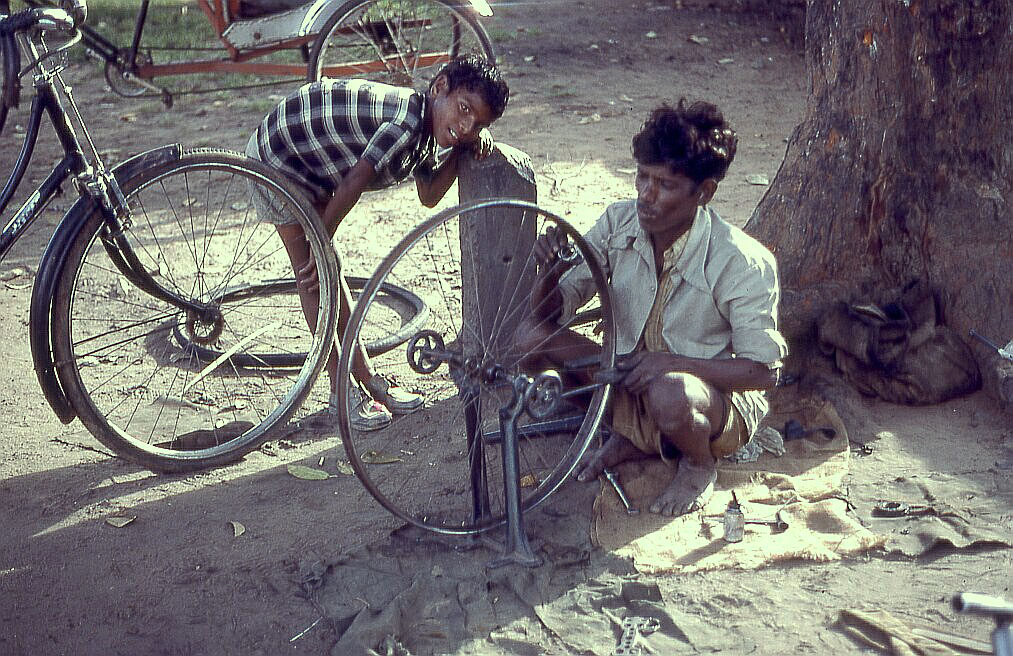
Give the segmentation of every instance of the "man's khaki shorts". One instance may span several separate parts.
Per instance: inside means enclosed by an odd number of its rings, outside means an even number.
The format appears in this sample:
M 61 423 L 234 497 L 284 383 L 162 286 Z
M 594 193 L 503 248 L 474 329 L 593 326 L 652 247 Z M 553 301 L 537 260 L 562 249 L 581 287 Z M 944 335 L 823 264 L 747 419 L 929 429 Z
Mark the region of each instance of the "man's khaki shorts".
M 671 459 L 677 455 L 672 446 L 662 439 L 662 435 L 653 418 L 648 412 L 642 396 L 633 394 L 617 386 L 613 391 L 613 399 L 611 405 L 611 425 L 614 430 L 628 439 L 642 451 L 651 454 L 659 454 L 665 459 Z M 722 458 L 736 452 L 749 441 L 749 436 L 745 423 L 732 401 L 733 392 L 724 394 L 726 417 L 722 429 L 711 437 L 710 448 L 711 454 L 716 458 Z

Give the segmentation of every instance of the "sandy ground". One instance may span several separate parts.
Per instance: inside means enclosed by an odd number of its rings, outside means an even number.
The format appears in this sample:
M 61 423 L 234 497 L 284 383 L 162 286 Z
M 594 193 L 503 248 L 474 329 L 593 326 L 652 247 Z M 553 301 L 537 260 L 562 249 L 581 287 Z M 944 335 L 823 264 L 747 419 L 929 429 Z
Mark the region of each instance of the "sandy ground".
M 68 204 L 60 200 L 0 267 L 4 275 L 0 329 L 2 435 L 8 450 L 0 471 L 0 654 L 327 654 L 338 637 L 300 590 L 299 565 L 311 559 L 334 561 L 396 526 L 350 475 L 309 482 L 288 475 L 288 463 L 332 466 L 341 453 L 329 436 L 297 434 L 232 466 L 187 476 L 157 476 L 112 456 L 78 424 L 60 425 L 36 388 L 27 336 L 30 282 L 49 231 Z M 722 107 L 740 135 L 739 154 L 713 205 L 725 216 L 743 224 L 766 189 L 759 177 L 774 178 L 788 137 L 805 107 L 806 82 L 797 24 L 738 10 L 729 2 L 549 2 L 498 6 L 488 25 L 512 88 L 511 107 L 493 130 L 497 138 L 530 153 L 538 178 L 540 204 L 586 228 L 608 203 L 633 194 L 629 140 L 652 106 L 684 96 L 708 99 Z M 752 572 L 729 571 L 657 579 L 666 600 L 706 623 L 740 636 L 743 653 L 861 653 L 863 648 L 832 628 L 841 609 L 875 608 L 985 640 L 989 622 L 954 616 L 947 601 L 955 591 L 972 589 L 1010 597 L 1011 551 L 987 546 L 962 549 L 942 546 L 917 559 L 882 552 L 830 564 L 793 563 Z M 930 408 L 906 408 L 842 396 L 841 409 L 853 440 L 871 445 L 871 454 L 854 458 L 846 490 L 854 504 L 867 507 L 896 481 L 925 480 L 952 490 L 958 504 L 1011 536 L 1013 434 L 1009 420 L 981 394 Z M 95 66 L 77 66 L 69 73 L 98 145 L 114 160 L 171 141 L 240 149 L 278 90 L 219 97 L 180 97 L 170 112 L 154 101 L 121 99 L 109 93 Z M 368 197 L 338 232 L 346 241 L 380 215 L 407 228 L 426 215 L 407 186 Z M 385 253 L 385 244 L 351 245 L 360 275 Z M 137 517 L 122 529 L 104 521 L 110 514 Z M 4 165 L 15 159 L 10 133 L 2 138 Z M 42 165 L 56 157 L 51 138 L 36 161 Z M 246 527 L 239 537 L 230 521 Z

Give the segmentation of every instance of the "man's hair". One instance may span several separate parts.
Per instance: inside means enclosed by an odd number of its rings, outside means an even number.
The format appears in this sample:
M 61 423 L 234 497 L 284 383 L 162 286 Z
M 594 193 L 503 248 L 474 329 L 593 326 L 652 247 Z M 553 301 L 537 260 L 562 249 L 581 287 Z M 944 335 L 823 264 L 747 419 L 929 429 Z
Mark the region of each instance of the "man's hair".
M 737 142 L 736 134 L 728 125 L 719 109 L 713 104 L 700 101 L 688 105 L 683 97 L 675 108 L 665 104 L 655 109 L 632 141 L 633 156 L 638 163 L 649 165 L 667 164 L 671 171 L 688 177 L 698 184 L 709 178 L 719 181 L 724 177 L 735 155 Z
M 509 89 L 500 72 L 494 63 L 483 57 L 474 54 L 455 58 L 446 64 L 440 71 L 437 76 L 446 76 L 448 83 L 448 91 L 452 91 L 460 87 L 479 94 L 490 108 L 493 120 L 500 118 L 505 110 L 509 97 Z

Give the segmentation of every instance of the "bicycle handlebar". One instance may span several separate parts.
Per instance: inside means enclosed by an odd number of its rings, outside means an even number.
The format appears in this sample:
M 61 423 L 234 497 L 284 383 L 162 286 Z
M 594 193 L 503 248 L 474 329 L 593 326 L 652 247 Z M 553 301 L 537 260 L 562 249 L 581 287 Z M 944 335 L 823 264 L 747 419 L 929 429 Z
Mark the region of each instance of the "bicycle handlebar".
M 44 30 L 58 30 L 68 32 L 74 31 L 76 25 L 86 17 L 87 11 L 83 0 L 69 0 L 67 4 L 72 4 L 73 15 L 63 8 L 34 8 L 25 10 L 0 19 L 0 37 L 12 36 L 17 33 L 25 31 L 36 26 Z
M 953 608 L 960 613 L 994 616 L 997 620 L 1004 617 L 1008 622 L 1013 616 L 1013 604 L 999 597 L 976 593 L 965 593 L 956 594 L 952 600 Z

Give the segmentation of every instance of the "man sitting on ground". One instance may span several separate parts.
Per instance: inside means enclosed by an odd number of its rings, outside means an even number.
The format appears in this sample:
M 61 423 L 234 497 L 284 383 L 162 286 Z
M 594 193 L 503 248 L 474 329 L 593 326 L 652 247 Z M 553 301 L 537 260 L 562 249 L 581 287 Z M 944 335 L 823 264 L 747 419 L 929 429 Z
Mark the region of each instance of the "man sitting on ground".
M 731 454 L 747 443 L 769 408 L 763 390 L 773 387 L 787 346 L 777 327 L 778 283 L 774 257 L 762 244 L 725 221 L 708 205 L 734 157 L 737 137 L 714 104 L 681 100 L 676 107 L 664 106 L 655 109 L 633 141 L 637 198 L 612 204 L 586 235 L 608 278 L 616 320 L 616 342 L 623 379 L 616 387 L 611 405 L 611 438 L 578 469 L 579 481 L 595 480 L 606 468 L 647 452 L 675 462 L 673 480 L 649 507 L 652 512 L 674 517 L 701 508 L 714 488 L 717 459 Z M 586 264 L 567 271 L 558 254 L 565 244 L 559 233 L 549 230 L 535 242 L 538 271 L 531 316 L 519 329 L 522 343 L 536 345 L 541 364 L 558 367 L 601 348 L 571 330 L 559 330 L 560 317 L 571 317 L 595 289 Z

